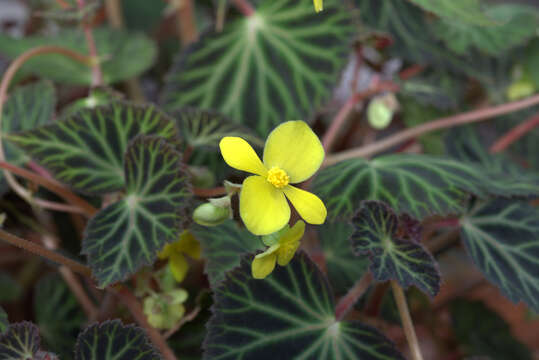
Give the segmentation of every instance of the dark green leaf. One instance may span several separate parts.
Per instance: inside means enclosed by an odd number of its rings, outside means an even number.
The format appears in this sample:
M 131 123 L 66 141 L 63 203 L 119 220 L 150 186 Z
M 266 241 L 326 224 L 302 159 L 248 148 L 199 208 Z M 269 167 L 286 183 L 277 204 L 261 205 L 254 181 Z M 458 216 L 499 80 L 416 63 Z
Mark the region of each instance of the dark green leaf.
M 1 334 L 7 330 L 9 323 L 7 314 L 1 306 L 0 309 L 0 334 Z
M 324 12 L 314 13 L 312 0 L 283 0 L 277 3 L 273 0 L 258 0 L 255 15 L 227 21 L 222 32 L 207 34 L 189 49 L 181 54 L 168 77 L 162 100 L 168 110 L 175 110 L 188 105 L 206 109 L 212 108 L 230 117 L 234 122 L 247 125 L 263 135 L 283 121 L 294 119 L 310 120 L 318 109 L 328 101 L 332 94 L 331 88 L 336 84 L 339 73 L 348 58 L 349 44 L 354 31 L 351 19 L 351 12 L 336 0 L 325 0 Z
M 379 281 L 396 280 L 404 288 L 414 285 L 429 295 L 434 296 L 438 293 L 440 285 L 440 276 L 436 262 L 430 253 L 420 244 L 414 241 L 401 239 L 397 234 L 400 226 L 399 220 L 393 211 L 382 203 L 374 201 L 365 201 L 352 220 L 353 225 L 355 229 L 350 239 L 354 253 L 358 256 L 368 255 L 370 260 L 370 269 L 375 279 Z
M 100 58 L 104 84 L 110 84 L 137 76 L 150 67 L 153 63 L 156 53 L 156 48 L 152 40 L 140 33 L 130 33 L 123 31 L 101 28 L 93 31 L 98 53 Z M 92 69 L 88 66 L 75 61 L 63 55 L 57 54 L 44 54 L 29 60 L 21 69 L 27 73 L 34 73 L 43 77 L 60 82 L 72 84 L 88 85 L 92 83 Z M 79 30 L 69 29 L 54 37 L 33 36 L 22 38 L 14 38 L 0 34 L 0 52 L 13 58 L 32 48 L 47 45 L 55 45 L 70 49 L 82 54 L 87 54 L 87 47 L 83 31 Z
M 110 105 L 82 110 L 65 120 L 29 131 L 19 133 L 9 136 L 10 140 L 25 150 L 28 154 L 54 173 L 56 179 L 69 184 L 76 190 L 93 194 L 101 194 L 120 190 L 125 186 L 123 156 L 129 141 L 139 134 L 162 136 L 172 143 L 177 141 L 178 135 L 173 120 L 153 106 L 142 106 L 119 102 Z
M 443 40 L 456 54 L 466 55 L 472 47 L 491 55 L 498 55 L 503 52 L 522 44 L 534 36 L 539 25 L 539 11 L 535 7 L 518 4 L 499 4 L 501 5 L 492 6 L 484 11 L 485 14 L 496 21 L 496 25 L 486 27 L 479 24 L 464 23 L 452 18 L 443 19 L 435 28 L 436 35 Z
M 536 65 L 539 63 L 539 39 L 534 39 L 527 45 L 525 55 L 523 60 L 523 64 L 526 71 L 528 73 L 536 88 L 539 89 L 539 66 Z
M 40 346 L 40 341 L 38 328 L 34 324 L 25 321 L 25 322 L 11 324 L 8 328 L 7 332 L 0 336 L 0 360 L 23 360 L 34 359 L 34 357 L 38 351 Z
M 462 79 L 457 77 L 444 69 L 435 69 L 437 70 L 426 71 L 419 75 L 402 82 L 399 95 L 410 96 L 423 105 L 430 105 L 443 110 L 457 108 L 462 97 L 463 90 L 462 83 Z M 429 121 L 437 117 L 433 117 L 428 119 Z
M 532 356 L 529 350 L 512 335 L 509 325 L 495 312 L 491 310 L 480 301 L 468 301 L 463 299 L 459 299 L 450 303 L 450 309 L 454 332 L 463 354 L 469 356 L 486 356 L 492 360 L 504 360 L 508 359 L 531 360 Z
M 34 296 L 34 312 L 36 317 L 36 321 L 43 339 L 47 346 L 46 348 L 59 354 L 64 359 L 72 358 L 73 348 L 82 326 L 87 320 L 76 298 L 63 280 L 58 275 L 54 274 L 45 277 L 40 280 L 36 286 Z
M 249 142 L 253 145 L 264 146 L 264 142 L 256 136 L 246 127 L 233 123 L 226 117 L 216 112 L 209 111 L 192 108 L 185 108 L 171 114 L 177 119 L 178 128 L 185 143 L 193 147 L 205 146 L 214 148 L 218 146 L 220 140 L 226 136 L 237 136 L 241 137 Z
M 49 81 L 42 81 L 33 84 L 17 87 L 9 96 L 4 105 L 2 117 L 2 130 L 4 134 L 32 129 L 40 125 L 44 125 L 52 120 L 53 115 L 56 103 L 56 96 L 54 87 Z M 4 148 L 6 161 L 14 165 L 20 166 L 26 162 L 28 158 L 23 152 L 8 142 L 4 142 Z M 3 178 L 3 173 L 0 173 L 0 193 L 7 191 L 7 185 Z
M 368 258 L 359 259 L 353 254 L 349 239 L 354 230 L 352 226 L 346 223 L 327 223 L 319 227 L 319 239 L 327 267 L 328 278 L 336 294 L 341 295 L 346 293 L 362 276 L 367 271 L 368 263 Z
M 1 271 L 0 274 L 0 303 L 7 302 L 15 302 L 21 297 L 23 290 L 21 286 L 11 275 L 6 272 Z
M 460 219 L 461 229 L 461 234 L 469 254 L 474 262 L 489 280 L 498 286 L 505 295 L 514 302 L 523 301 L 536 311 L 539 311 L 539 241 L 539 209 L 522 202 L 498 199 L 489 202 L 479 203 L 473 207 L 471 211 Z
M 449 19 L 455 21 L 483 26 L 491 26 L 496 24 L 496 19 L 491 18 L 484 10 L 480 0 L 409 0 L 412 2 L 421 7 L 425 10 L 434 13 L 440 17 Z
M 141 266 L 152 264 L 155 260 L 158 252 L 168 243 L 177 239 L 181 231 L 184 207 L 190 202 L 191 191 L 184 172 L 180 154 L 161 137 L 139 136 L 128 146 L 125 157 L 126 195 L 124 199 L 101 210 L 87 225 L 83 242 L 82 253 L 88 255 L 88 262 L 101 287 L 125 279 L 136 272 Z
M 317 266 L 301 251 L 286 267 L 279 267 L 264 280 L 253 279 L 251 275 L 251 264 L 252 256 L 242 259 L 240 267 L 227 273 L 226 278 L 215 291 L 213 311 L 213 315 L 208 324 L 208 334 L 205 340 L 205 350 L 203 359 L 213 360 L 236 359 L 250 360 L 299 359 L 403 359 L 388 339 L 371 327 L 355 321 L 336 321 L 333 295 L 326 279 Z
M 81 333 L 78 338 L 75 350 L 75 360 L 160 360 L 161 358 L 157 352 L 149 342 L 145 333 L 142 329 L 131 325 L 123 325 L 120 320 L 113 320 L 90 326 Z
M 344 216 L 349 218 L 358 207 L 361 200 L 379 200 L 387 203 L 398 213 L 406 212 L 419 219 L 435 214 L 464 213 L 465 200 L 472 194 L 482 197 L 489 195 L 510 196 L 539 196 L 539 187 L 535 181 L 527 182 L 509 175 L 496 178 L 490 177 L 480 166 L 463 163 L 450 159 L 424 155 L 396 154 L 378 157 L 370 161 L 359 159 L 347 160 L 320 171 L 313 183 L 313 192 L 321 196 L 327 207 L 330 220 Z
M 240 259 L 243 254 L 253 252 L 264 249 L 265 247 L 260 238 L 255 236 L 245 229 L 239 227 L 235 221 L 229 220 L 220 225 L 213 227 L 205 227 L 197 225 L 193 226 L 190 230 L 200 242 L 203 250 L 203 255 L 206 260 L 205 271 L 208 275 L 212 287 L 222 280 L 226 272 L 236 267 L 240 264 Z

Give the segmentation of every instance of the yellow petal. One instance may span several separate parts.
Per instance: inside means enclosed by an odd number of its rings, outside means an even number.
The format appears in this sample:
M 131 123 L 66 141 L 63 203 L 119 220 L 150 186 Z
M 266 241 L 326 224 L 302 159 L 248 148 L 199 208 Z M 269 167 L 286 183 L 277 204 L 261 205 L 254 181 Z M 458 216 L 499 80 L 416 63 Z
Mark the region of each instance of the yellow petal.
M 183 255 L 178 253 L 173 253 L 169 259 L 169 263 L 170 269 L 174 277 L 177 282 L 182 282 L 186 276 L 189 266 L 187 261 Z
M 327 215 L 327 211 L 323 203 L 316 195 L 301 189 L 289 185 L 283 189 L 285 194 L 299 214 L 307 223 L 314 224 L 323 224 Z
M 264 177 L 258 176 L 250 176 L 244 180 L 240 196 L 240 215 L 245 225 L 249 231 L 256 235 L 266 235 L 274 232 L 280 229 L 289 221 L 290 215 L 290 208 L 282 190 L 276 188 L 267 181 Z
M 265 166 L 270 169 L 274 166 L 278 167 L 284 170 L 290 178 L 290 183 L 296 183 L 304 181 L 313 175 L 319 168 L 324 158 L 324 150 L 320 141 L 316 135 L 304 121 L 288 121 L 280 125 L 271 132 L 266 141 L 263 158 Z
M 168 244 L 163 248 L 161 252 L 158 253 L 158 255 L 159 259 L 163 260 L 168 258 L 173 252 L 174 251 L 173 246 L 173 242 L 172 244 Z
M 188 231 L 183 231 L 178 242 L 174 244 L 176 251 L 184 253 L 188 255 L 194 259 L 199 259 L 201 255 L 201 249 L 200 244 L 196 238 Z
M 219 144 L 222 156 L 227 164 L 232 167 L 240 170 L 256 174 L 263 176 L 267 176 L 267 170 L 254 150 L 246 141 L 238 137 L 224 137 Z
M 272 255 L 261 257 L 255 257 L 252 263 L 252 274 L 253 278 L 258 279 L 263 279 L 267 276 L 274 270 L 276 262 L 276 254 L 270 254 Z
M 314 5 L 316 13 L 317 12 L 319 12 L 323 10 L 323 0 L 314 0 Z
M 279 240 L 279 244 L 286 244 L 290 243 L 297 242 L 303 237 L 305 230 L 305 223 L 300 220 L 296 222 L 294 226 L 289 229 Z
M 278 249 L 277 254 L 278 263 L 280 266 L 284 266 L 288 264 L 294 256 L 294 255 L 296 251 L 300 245 L 300 241 L 295 241 L 282 246 Z

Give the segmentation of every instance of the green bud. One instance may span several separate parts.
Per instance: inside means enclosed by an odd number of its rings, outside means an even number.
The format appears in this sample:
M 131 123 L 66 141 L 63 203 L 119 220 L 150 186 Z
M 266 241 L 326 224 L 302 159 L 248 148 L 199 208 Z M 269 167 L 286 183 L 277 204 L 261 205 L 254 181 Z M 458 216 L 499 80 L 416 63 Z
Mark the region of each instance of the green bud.
M 384 98 L 378 97 L 370 101 L 367 111 L 367 116 L 369 124 L 374 128 L 379 130 L 386 128 L 390 124 L 393 117 L 394 111 L 386 102 Z
M 189 172 L 192 176 L 191 179 L 192 183 L 195 187 L 202 188 L 208 188 L 214 186 L 215 182 L 215 175 L 207 167 L 195 166 L 189 166 Z
M 201 205 L 196 208 L 193 214 L 193 220 L 197 223 L 201 225 L 208 226 L 215 226 L 220 224 L 231 217 L 231 213 L 230 206 L 224 207 L 215 205 L 214 203 L 209 202 Z

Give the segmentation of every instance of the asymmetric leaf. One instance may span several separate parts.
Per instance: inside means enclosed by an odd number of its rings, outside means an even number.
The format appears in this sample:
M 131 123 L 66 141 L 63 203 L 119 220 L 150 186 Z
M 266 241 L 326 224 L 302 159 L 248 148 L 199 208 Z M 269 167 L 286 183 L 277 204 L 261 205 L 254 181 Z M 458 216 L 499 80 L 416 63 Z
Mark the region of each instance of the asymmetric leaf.
M 295 119 L 310 120 L 315 112 L 331 98 L 331 87 L 337 83 L 339 73 L 348 57 L 349 46 L 354 30 L 351 20 L 351 12 L 340 2 L 333 0 L 325 1 L 323 13 L 314 13 L 312 0 L 257 0 L 255 14 L 248 17 L 240 17 L 227 21 L 222 31 L 208 33 L 180 55 L 168 77 L 162 101 L 167 110 L 175 110 L 188 105 L 206 109 L 214 109 L 230 117 L 234 122 L 248 125 L 262 135 L 266 135 L 270 129 L 284 120 Z
M 539 309 L 539 213 L 538 209 L 523 202 L 496 199 L 492 201 L 476 204 L 469 213 L 465 214 L 460 220 L 461 228 L 461 234 L 469 254 L 473 261 L 490 281 L 497 285 L 506 296 L 514 302 L 523 301 L 538 313 Z
M 79 336 L 75 350 L 75 360 L 161 360 L 161 357 L 150 343 L 144 331 L 140 328 L 130 325 L 123 325 L 120 320 L 114 320 L 92 325 L 84 330 Z
M 119 102 L 110 105 L 82 110 L 62 121 L 28 131 L 10 135 L 8 139 L 26 151 L 29 155 L 51 171 L 59 181 L 65 182 L 77 190 L 82 192 L 101 195 L 105 193 L 119 190 L 125 187 L 123 156 L 129 141 L 140 134 L 161 136 L 173 143 L 178 142 L 178 134 L 173 120 L 153 106 L 142 106 Z
M 210 360 L 240 359 L 247 360 L 300 359 L 345 359 L 349 360 L 378 359 L 404 359 L 394 347 L 392 343 L 375 329 L 356 321 L 336 321 L 334 298 L 326 278 L 312 261 L 303 253 L 298 253 L 286 267 L 277 267 L 272 274 L 263 280 L 252 279 L 250 265 L 252 257 L 242 259 L 240 267 L 227 273 L 225 279 L 215 291 L 214 299 L 213 314 L 207 325 L 208 332 L 204 344 L 204 359 Z
M 368 255 L 371 263 L 369 267 L 375 279 L 379 281 L 395 280 L 404 288 L 414 285 L 431 296 L 435 296 L 438 292 L 440 285 L 440 275 L 434 258 L 421 244 L 411 240 L 399 238 L 397 234 L 400 226 L 399 220 L 393 211 L 382 203 L 374 201 L 365 201 L 352 220 L 355 230 L 350 239 L 354 253 L 358 256 Z
M 24 360 L 33 359 L 38 351 L 40 346 L 40 341 L 38 328 L 32 323 L 24 321 L 25 322 L 15 323 L 10 325 L 5 333 L 0 335 L 0 360 Z
M 178 239 L 181 232 L 182 211 L 191 199 L 191 192 L 181 159 L 181 155 L 161 138 L 149 136 L 139 136 L 128 147 L 125 157 L 126 196 L 120 201 L 109 206 L 100 211 L 89 222 L 86 228 L 81 252 L 88 256 L 88 263 L 100 285 L 105 286 L 125 279 L 136 272 L 141 266 L 152 264 L 157 257 L 157 253 L 168 243 Z

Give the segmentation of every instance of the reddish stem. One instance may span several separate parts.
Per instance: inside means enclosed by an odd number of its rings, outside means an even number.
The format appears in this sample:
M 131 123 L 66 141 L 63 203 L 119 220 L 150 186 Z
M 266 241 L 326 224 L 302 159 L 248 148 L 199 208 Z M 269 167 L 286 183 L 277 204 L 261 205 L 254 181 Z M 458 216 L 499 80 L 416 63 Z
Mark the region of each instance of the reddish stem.
M 246 0 L 232 0 L 232 1 L 235 6 L 240 12 L 246 16 L 252 16 L 255 12 L 255 10 L 253 6 Z
M 518 125 L 513 128 L 508 132 L 497 140 L 490 148 L 490 153 L 497 153 L 502 151 L 508 148 L 512 144 L 519 139 L 525 135 L 534 128 L 539 125 L 539 114 L 536 114 L 522 123 Z
M 372 276 L 370 272 L 367 272 L 349 291 L 343 298 L 341 298 L 336 307 L 335 313 L 336 321 L 341 321 L 367 289 L 372 281 Z
M 90 24 L 83 20 L 83 28 L 86 40 L 90 55 L 92 59 L 92 86 L 94 87 L 103 85 L 103 76 L 98 57 L 97 49 Z M 83 11 L 85 6 L 85 0 L 77 0 L 79 11 Z
M 415 76 L 425 70 L 426 66 L 417 64 L 409 67 L 403 70 L 399 73 L 399 76 L 401 80 L 406 80 L 410 78 Z
M 227 193 L 225 187 L 217 187 L 215 188 L 206 189 L 204 188 L 193 188 L 193 192 L 196 196 L 203 197 L 212 197 L 226 195 Z

